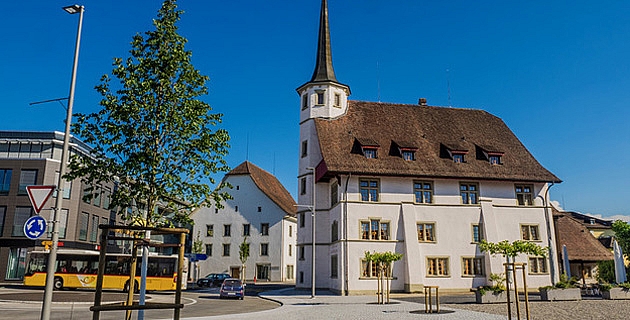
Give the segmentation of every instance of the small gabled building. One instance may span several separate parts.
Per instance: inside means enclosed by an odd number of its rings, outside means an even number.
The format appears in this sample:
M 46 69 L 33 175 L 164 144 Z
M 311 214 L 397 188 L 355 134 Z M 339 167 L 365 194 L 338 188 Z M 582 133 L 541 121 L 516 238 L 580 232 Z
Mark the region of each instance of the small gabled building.
M 403 259 L 393 265 L 392 291 L 415 292 L 430 284 L 444 289 L 468 289 L 487 284 L 490 274 L 503 272 L 503 258 L 489 256 L 479 251 L 478 243 L 483 239 L 493 242 L 523 240 L 555 248 L 552 216 L 547 197 L 550 184 L 562 181 L 542 166 L 501 119 L 483 110 L 429 106 L 425 98 L 416 105 L 348 100 L 351 87 L 338 81 L 333 71 L 327 1 L 322 0 L 316 64 L 312 79 L 296 89 L 300 99 L 300 150 L 298 162 L 298 254 L 296 287 L 310 289 L 315 274 L 315 286 L 343 294 L 370 294 L 376 290 L 376 266 L 364 260 L 365 252 L 395 252 L 404 254 Z M 558 279 L 558 263 L 553 253 L 550 258 L 521 255 L 515 260 L 527 263 L 529 269 L 527 283 L 532 287 L 548 285 Z M 316 213 L 312 219 L 309 207 L 314 204 Z M 311 266 L 315 249 L 315 271 Z
M 296 203 L 290 194 L 272 174 L 247 161 L 245 161 L 224 176 L 223 182 L 233 186 L 227 191 L 233 198 L 222 203 L 223 209 L 214 206 L 199 208 L 191 216 L 194 222 L 192 237 L 194 241 L 202 241 L 208 258 L 198 263 L 198 275 L 203 276 L 210 273 L 228 273 L 233 277 L 242 278 L 241 262 L 239 258 L 239 247 L 245 238 L 250 245 L 250 255 L 245 265 L 244 278 L 248 280 L 291 281 L 295 280 L 296 240 Z

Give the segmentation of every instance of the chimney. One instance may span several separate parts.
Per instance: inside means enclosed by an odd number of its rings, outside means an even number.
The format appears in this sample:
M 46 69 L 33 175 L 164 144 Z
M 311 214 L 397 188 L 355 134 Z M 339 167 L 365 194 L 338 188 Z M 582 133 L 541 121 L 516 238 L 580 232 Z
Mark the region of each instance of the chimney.
M 427 99 L 425 98 L 419 98 L 418 103 L 419 105 L 423 106 L 427 106 Z

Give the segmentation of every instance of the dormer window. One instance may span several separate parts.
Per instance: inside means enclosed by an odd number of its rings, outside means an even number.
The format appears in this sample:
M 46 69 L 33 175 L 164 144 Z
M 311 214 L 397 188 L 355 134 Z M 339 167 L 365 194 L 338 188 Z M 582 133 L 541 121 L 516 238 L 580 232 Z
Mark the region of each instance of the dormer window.
M 492 155 L 494 156 L 489 156 L 489 160 L 490 164 L 497 165 L 501 164 L 501 156 L 497 155 Z
M 450 158 L 453 162 L 458 163 L 466 163 L 466 156 L 468 153 L 468 149 L 463 140 L 462 141 L 453 143 L 440 143 L 440 157 L 445 158 Z
M 371 147 L 363 147 L 363 153 L 367 159 L 373 159 L 377 158 L 377 148 Z
M 414 151 L 406 150 L 407 151 L 402 151 L 402 158 L 406 161 L 414 161 L 415 159 L 415 153 Z
M 502 165 L 502 157 L 504 153 L 497 148 L 496 147 L 484 145 L 485 146 L 476 145 L 477 159 L 480 160 L 484 160 L 488 161 L 492 165 Z
M 390 155 L 396 155 L 396 152 L 405 161 L 415 161 L 415 153 L 418 149 L 415 143 L 408 141 L 402 141 L 396 140 L 398 141 L 392 141 L 392 146 L 390 150 Z
M 463 152 L 452 152 L 452 158 L 455 163 L 464 163 L 465 161 L 465 157 L 464 159 L 465 153 Z
M 317 99 L 317 105 L 323 105 L 324 103 L 324 95 L 325 91 L 323 90 L 318 90 L 316 91 Z

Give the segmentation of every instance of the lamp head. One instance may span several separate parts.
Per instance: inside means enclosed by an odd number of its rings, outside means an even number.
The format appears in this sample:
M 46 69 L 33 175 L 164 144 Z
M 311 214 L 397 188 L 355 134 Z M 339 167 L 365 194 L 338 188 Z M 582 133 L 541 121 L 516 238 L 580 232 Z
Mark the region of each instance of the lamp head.
M 73 5 L 64 7 L 62 9 L 70 14 L 74 14 L 82 12 L 84 8 L 83 6 L 80 6 L 76 4 Z

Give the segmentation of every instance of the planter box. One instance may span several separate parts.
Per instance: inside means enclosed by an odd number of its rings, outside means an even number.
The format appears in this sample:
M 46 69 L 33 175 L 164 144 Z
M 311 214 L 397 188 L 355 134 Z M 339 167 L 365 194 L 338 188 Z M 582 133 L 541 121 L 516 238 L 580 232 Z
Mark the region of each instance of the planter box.
M 581 292 L 580 288 L 568 288 L 564 289 L 556 288 L 543 288 L 539 290 L 542 301 L 564 301 L 577 300 L 581 300 Z
M 476 303 L 480 304 L 499 303 L 506 303 L 507 301 L 507 293 L 508 292 L 504 291 L 498 294 L 491 291 L 487 291 L 486 293 L 482 295 L 479 291 L 475 291 L 476 299 Z M 511 301 L 515 301 L 515 297 L 513 292 L 511 292 L 511 296 L 510 297 Z
M 613 300 L 626 300 L 630 299 L 630 290 L 622 288 L 616 287 L 617 288 L 612 288 L 608 291 L 601 291 L 603 300 L 604 299 Z

